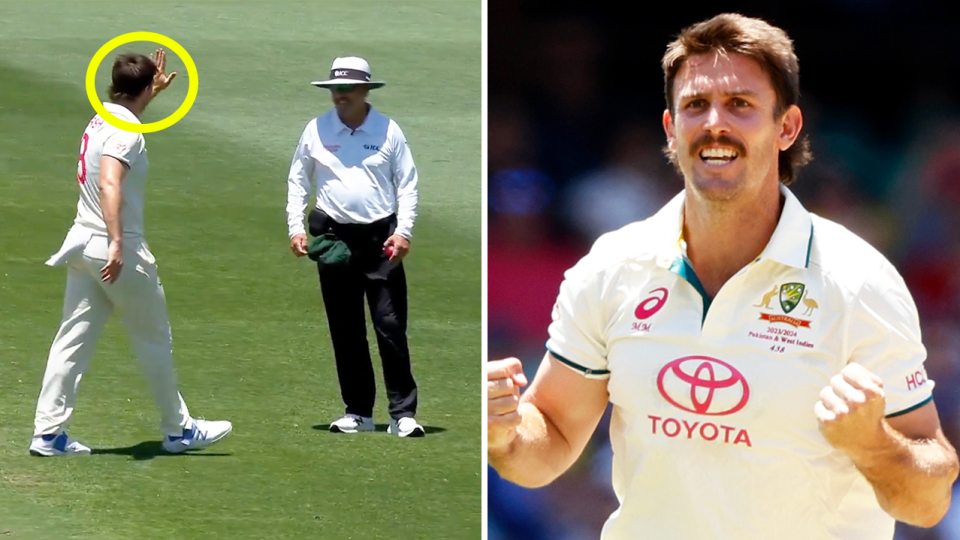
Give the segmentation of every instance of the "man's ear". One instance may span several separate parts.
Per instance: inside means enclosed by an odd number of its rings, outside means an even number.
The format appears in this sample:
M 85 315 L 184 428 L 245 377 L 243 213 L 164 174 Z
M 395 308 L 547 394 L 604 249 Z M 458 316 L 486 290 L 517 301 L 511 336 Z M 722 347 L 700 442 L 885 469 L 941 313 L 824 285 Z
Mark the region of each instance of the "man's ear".
M 662 117 L 663 127 L 666 135 L 668 148 L 671 150 L 675 151 L 675 127 L 670 109 L 665 109 Z
M 797 105 L 791 105 L 785 112 L 780 120 L 780 130 L 777 138 L 778 148 L 782 151 L 789 149 L 799 137 L 803 124 L 803 119 L 801 111 Z

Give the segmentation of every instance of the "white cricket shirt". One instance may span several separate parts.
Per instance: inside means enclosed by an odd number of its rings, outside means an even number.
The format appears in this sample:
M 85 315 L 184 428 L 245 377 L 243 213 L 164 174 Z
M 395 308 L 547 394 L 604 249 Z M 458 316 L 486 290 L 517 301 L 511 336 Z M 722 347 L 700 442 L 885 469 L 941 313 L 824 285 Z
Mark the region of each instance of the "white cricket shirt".
M 128 169 L 126 177 L 121 184 L 121 201 L 120 218 L 124 236 L 144 237 L 144 198 L 148 168 L 148 162 L 143 134 L 123 131 L 107 123 L 98 113 L 89 122 L 81 138 L 77 175 L 80 191 L 75 224 L 84 226 L 106 236 L 107 231 L 100 202 L 99 174 L 101 156 L 111 156 L 121 161 Z M 103 106 L 114 116 L 132 123 L 141 123 L 128 108 L 107 101 Z
M 870 485 L 844 454 L 831 448 L 819 431 L 814 409 L 821 390 L 849 362 L 858 362 L 884 380 L 887 415 L 902 414 L 932 400 L 933 382 L 927 379 L 917 309 L 900 275 L 878 251 L 838 224 L 807 212 L 787 188 L 780 186 L 786 202 L 778 225 L 765 251 L 726 283 L 710 304 L 684 255 L 681 233 L 683 191 L 652 217 L 601 236 L 587 255 L 564 275 L 546 347 L 567 365 L 591 378 L 606 378 L 613 408 L 610 433 L 613 452 L 612 483 L 620 505 L 604 525 L 601 539 L 753 540 L 890 540 L 896 522 L 880 508 Z
M 287 215 L 289 236 L 304 233 L 303 214 L 312 193 L 316 194 L 316 206 L 338 223 L 364 224 L 379 220 L 396 213 L 398 223 L 395 233 L 411 239 L 417 207 L 417 171 L 404 134 L 396 122 L 380 113 L 371 106 L 364 123 L 353 131 L 340 120 L 334 109 L 310 121 L 304 129 L 293 157 L 288 177 Z

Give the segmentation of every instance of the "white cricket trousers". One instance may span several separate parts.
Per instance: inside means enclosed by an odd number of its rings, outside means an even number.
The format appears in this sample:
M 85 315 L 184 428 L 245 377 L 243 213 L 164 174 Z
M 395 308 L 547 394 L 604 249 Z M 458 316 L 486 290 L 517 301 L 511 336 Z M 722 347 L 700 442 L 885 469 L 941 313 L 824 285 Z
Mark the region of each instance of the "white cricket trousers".
M 102 329 L 113 313 L 117 312 L 160 410 L 161 428 L 166 436 L 180 436 L 190 420 L 189 412 L 178 390 L 172 355 L 172 338 L 163 288 L 159 281 L 155 260 L 142 239 L 124 237 L 123 263 L 119 278 L 113 283 L 101 282 L 100 271 L 106 263 L 109 241 L 106 236 L 95 235 L 90 237 L 82 251 L 70 257 L 67 263 L 68 270 L 61 325 L 51 347 L 36 412 L 34 436 L 53 434 L 65 429 L 73 413 L 82 376 L 88 367 Z

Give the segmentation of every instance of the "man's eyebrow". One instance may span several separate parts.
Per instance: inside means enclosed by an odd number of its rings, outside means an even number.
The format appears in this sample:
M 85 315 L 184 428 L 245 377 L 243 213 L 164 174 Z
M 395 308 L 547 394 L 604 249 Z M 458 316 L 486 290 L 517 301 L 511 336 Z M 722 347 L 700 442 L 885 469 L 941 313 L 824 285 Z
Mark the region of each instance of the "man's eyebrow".
M 756 97 L 760 94 L 751 90 L 745 89 L 733 89 L 735 90 L 719 92 L 723 97 L 739 96 L 743 96 Z M 679 97 L 682 100 L 702 99 L 707 97 L 707 94 L 702 92 L 696 92 L 692 93 L 681 93 Z

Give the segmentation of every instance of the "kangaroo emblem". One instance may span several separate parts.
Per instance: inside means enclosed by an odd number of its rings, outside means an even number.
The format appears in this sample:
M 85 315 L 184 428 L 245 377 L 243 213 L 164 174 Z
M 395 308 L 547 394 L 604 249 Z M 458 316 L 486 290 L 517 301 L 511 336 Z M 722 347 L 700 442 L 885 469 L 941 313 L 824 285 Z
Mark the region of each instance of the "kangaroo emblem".
M 812 314 L 813 310 L 819 307 L 818 303 L 812 299 L 808 299 L 807 296 L 810 290 L 807 290 L 804 295 L 802 302 L 807 308 L 804 313 L 806 315 Z
M 776 283 L 770 292 L 764 294 L 763 299 L 760 303 L 753 306 L 754 307 L 762 307 L 768 309 L 772 309 L 769 304 L 777 293 L 778 289 Z

